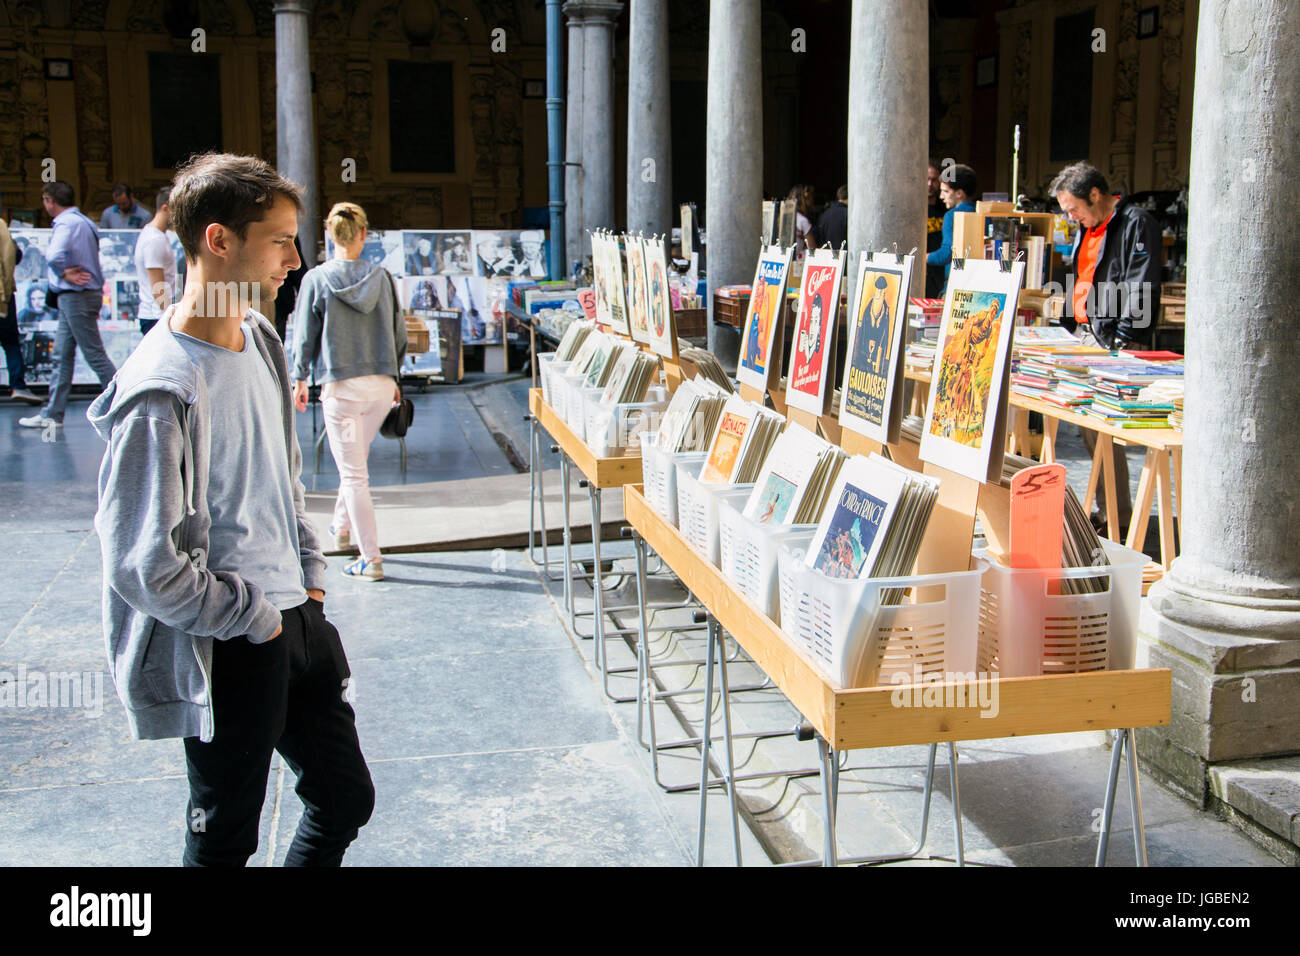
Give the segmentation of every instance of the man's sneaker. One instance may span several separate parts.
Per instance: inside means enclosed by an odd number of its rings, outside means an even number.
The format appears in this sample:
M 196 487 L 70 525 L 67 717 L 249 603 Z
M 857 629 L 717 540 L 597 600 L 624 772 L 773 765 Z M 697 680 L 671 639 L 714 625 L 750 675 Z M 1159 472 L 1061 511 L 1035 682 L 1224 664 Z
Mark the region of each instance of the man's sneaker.
M 372 562 L 368 562 L 363 559 L 358 560 L 344 567 L 342 573 L 347 576 L 373 580 L 383 580 L 384 576 L 382 562 L 382 558 Z
M 44 399 L 24 389 L 12 389 L 10 396 L 11 400 L 24 402 L 30 405 L 44 405 Z
M 332 525 L 329 529 L 330 534 L 333 535 L 336 549 L 341 550 L 348 549 L 351 545 L 350 531 L 346 529 L 337 530 Z
M 51 425 L 55 427 L 62 427 L 63 423 L 59 421 L 44 416 L 39 413 L 35 415 L 19 419 L 18 424 L 23 427 L 32 428 L 45 428 Z

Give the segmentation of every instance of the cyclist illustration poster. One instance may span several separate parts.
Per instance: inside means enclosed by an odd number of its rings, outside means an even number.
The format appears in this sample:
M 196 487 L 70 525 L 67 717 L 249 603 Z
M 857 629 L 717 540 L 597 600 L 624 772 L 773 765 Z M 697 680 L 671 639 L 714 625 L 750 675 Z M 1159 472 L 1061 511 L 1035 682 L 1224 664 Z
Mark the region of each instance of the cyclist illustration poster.
M 818 416 L 825 414 L 828 399 L 827 380 L 832 373 L 827 367 L 828 360 L 834 353 L 834 339 L 839 301 L 843 257 L 830 249 L 823 249 L 812 255 L 805 262 L 799 296 L 799 302 L 790 362 L 787 397 L 790 406 Z
M 770 379 L 780 375 L 781 357 L 774 354 L 778 347 L 780 330 L 778 326 L 782 316 L 786 286 L 793 249 L 772 245 L 762 252 L 758 261 L 743 332 L 737 378 L 741 383 L 759 390 L 766 390 Z
M 881 443 L 896 443 L 899 439 L 901 424 L 901 378 L 899 374 L 905 349 L 903 344 L 907 301 L 913 257 L 886 253 L 871 254 L 863 252 L 859 262 L 857 288 L 850 306 L 840 416 L 842 426 Z
M 1005 273 L 997 260 L 967 260 L 962 269 L 953 268 L 947 291 L 920 450 L 920 458 L 979 481 L 994 480 L 1001 472 L 1006 418 L 1007 384 L 1015 311 L 1025 264 L 1017 262 Z

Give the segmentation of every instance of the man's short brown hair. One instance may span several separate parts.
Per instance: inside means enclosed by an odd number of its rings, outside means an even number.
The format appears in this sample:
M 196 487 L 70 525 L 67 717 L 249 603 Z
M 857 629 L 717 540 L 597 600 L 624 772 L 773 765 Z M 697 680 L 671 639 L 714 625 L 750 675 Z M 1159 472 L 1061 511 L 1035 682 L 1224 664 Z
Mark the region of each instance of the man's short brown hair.
M 67 208 L 75 206 L 75 194 L 72 186 L 65 181 L 57 180 L 42 186 L 42 195 L 48 197 L 59 206 Z
M 195 263 L 208 224 L 218 223 L 231 229 L 242 241 L 250 224 L 262 220 L 279 195 L 288 198 L 300 213 L 302 209 L 302 187 L 283 177 L 270 165 L 258 157 L 219 153 L 207 153 L 194 156 L 177 170 L 168 204 L 172 223 L 188 260 Z

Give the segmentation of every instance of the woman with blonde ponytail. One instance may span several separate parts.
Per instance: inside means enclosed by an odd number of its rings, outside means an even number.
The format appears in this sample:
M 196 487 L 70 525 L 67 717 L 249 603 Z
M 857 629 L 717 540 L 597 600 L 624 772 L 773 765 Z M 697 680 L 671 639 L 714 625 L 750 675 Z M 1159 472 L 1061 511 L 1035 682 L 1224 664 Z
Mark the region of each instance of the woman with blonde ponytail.
M 335 204 L 325 222 L 335 245 L 334 257 L 304 275 L 295 310 L 295 406 L 301 413 L 307 406 L 307 379 L 314 363 L 321 396 L 330 448 L 341 477 L 331 530 L 338 548 L 350 547 L 354 534 L 361 557 L 344 568 L 343 574 L 365 580 L 383 580 L 383 571 L 367 465 L 369 447 L 390 409 L 402 397 L 397 383 L 406 348 L 406 334 L 394 279 L 385 269 L 361 258 L 369 222 L 361 206 L 347 202 Z

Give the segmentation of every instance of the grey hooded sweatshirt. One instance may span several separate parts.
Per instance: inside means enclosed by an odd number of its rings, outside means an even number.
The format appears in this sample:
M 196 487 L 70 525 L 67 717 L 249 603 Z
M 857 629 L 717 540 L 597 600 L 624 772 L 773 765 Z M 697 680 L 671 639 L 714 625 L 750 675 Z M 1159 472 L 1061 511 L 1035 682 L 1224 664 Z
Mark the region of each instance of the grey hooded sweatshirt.
M 309 381 L 312 364 L 316 363 L 316 384 L 321 384 L 370 375 L 386 375 L 398 378 L 407 343 L 405 325 L 392 276 L 383 268 L 368 261 L 332 259 L 308 271 L 302 279 L 294 312 L 294 380 Z
M 134 737 L 145 739 L 197 736 L 207 743 L 216 729 L 212 689 L 213 642 L 245 635 L 252 643 L 266 642 L 281 624 L 281 613 L 264 595 L 260 587 L 230 571 L 206 567 L 211 521 L 208 509 L 210 398 L 206 381 L 169 328 L 172 305 L 118 371 L 108 388 L 92 403 L 86 416 L 108 446 L 99 474 L 96 525 L 103 557 L 103 624 L 110 668 Z M 283 347 L 270 321 L 251 309 L 245 318 L 255 328 L 254 345 L 280 385 L 304 588 L 325 590 L 326 564 L 305 511 L 299 442 L 294 431 L 289 379 Z

